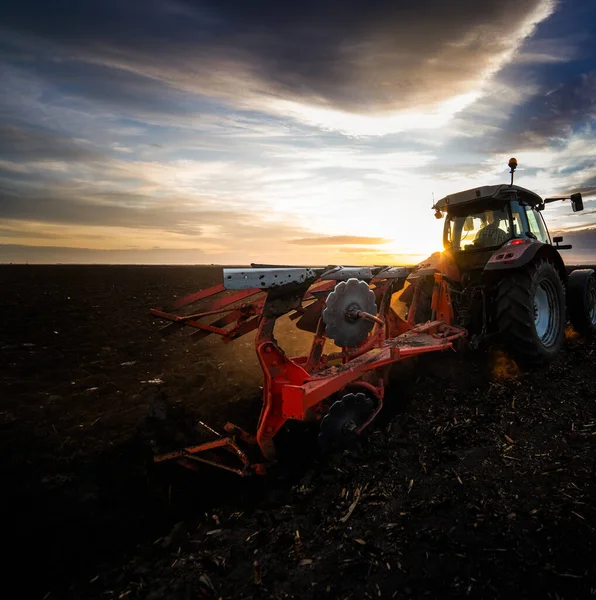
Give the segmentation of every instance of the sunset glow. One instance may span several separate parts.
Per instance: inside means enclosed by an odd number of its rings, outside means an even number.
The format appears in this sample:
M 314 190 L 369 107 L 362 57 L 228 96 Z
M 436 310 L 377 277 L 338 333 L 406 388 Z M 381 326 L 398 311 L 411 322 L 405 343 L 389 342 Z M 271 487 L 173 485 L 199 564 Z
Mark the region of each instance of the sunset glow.
M 0 13 L 0 119 L 0 262 L 65 262 L 395 264 L 415 262 L 441 247 L 442 223 L 433 219 L 432 200 L 472 186 L 508 182 L 507 161 L 512 154 L 520 161 L 516 182 L 545 196 L 583 191 L 586 210 L 577 216 L 565 205 L 549 207 L 548 222 L 554 230 L 581 230 L 596 224 L 596 163 L 593 136 L 596 111 L 596 50 L 589 36 L 596 14 L 593 3 L 563 3 L 539 0 L 446 3 L 426 0 L 413 12 L 408 3 L 380 2 L 371 7 L 330 4 L 320 12 L 266 1 L 251 11 L 246 3 L 234 1 L 157 0 L 145 6 L 65 2 L 59 11 L 37 2 L 18 3 Z

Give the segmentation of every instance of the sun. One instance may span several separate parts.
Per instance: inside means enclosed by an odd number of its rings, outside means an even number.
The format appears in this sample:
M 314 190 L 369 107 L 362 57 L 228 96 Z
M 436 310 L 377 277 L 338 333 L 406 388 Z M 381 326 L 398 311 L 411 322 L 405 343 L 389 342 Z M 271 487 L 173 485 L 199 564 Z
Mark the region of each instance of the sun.
M 427 221 L 421 226 L 416 226 L 413 222 L 411 227 L 401 229 L 398 235 L 393 238 L 390 242 L 383 247 L 384 252 L 400 255 L 405 255 L 415 257 L 420 257 L 421 260 L 435 252 L 443 250 L 442 239 L 442 233 L 444 221 L 432 219 Z

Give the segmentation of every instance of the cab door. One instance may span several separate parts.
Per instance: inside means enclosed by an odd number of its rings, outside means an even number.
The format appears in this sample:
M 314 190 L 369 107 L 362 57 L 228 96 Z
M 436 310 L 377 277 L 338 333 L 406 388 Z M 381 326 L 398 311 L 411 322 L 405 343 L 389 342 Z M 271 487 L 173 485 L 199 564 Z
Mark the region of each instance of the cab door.
M 529 226 L 526 211 L 527 207 L 522 205 L 516 200 L 510 203 L 512 222 L 513 238 L 520 238 L 527 237 L 527 233 L 529 230 Z
M 528 205 L 525 206 L 528 225 L 528 231 L 534 235 L 538 241 L 548 244 L 551 244 L 551 242 L 549 234 L 541 214 L 534 208 Z

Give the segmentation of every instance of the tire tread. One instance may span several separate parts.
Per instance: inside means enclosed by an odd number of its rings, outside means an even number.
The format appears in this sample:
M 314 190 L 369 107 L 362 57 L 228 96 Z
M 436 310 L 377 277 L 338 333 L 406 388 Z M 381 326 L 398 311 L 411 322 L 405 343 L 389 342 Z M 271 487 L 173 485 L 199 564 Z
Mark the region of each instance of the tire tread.
M 532 365 L 538 365 L 546 362 L 553 357 L 541 347 L 535 331 L 534 321 L 532 291 L 535 277 L 544 264 L 549 264 L 561 290 L 561 295 L 564 303 L 564 287 L 554 265 L 548 261 L 539 261 L 528 268 L 514 272 L 504 277 L 499 283 L 497 292 L 495 317 L 499 335 L 512 356 L 521 362 Z M 557 353 L 563 338 L 561 331 L 555 353 Z M 562 319 L 560 327 L 564 328 L 564 319 Z

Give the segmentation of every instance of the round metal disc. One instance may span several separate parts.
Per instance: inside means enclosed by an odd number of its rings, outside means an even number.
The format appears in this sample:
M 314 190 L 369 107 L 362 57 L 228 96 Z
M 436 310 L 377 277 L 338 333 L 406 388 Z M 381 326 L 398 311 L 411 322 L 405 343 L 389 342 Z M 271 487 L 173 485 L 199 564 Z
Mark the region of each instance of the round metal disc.
M 370 321 L 363 319 L 354 319 L 349 316 L 351 311 L 357 310 L 376 315 L 377 309 L 374 293 L 366 282 L 351 278 L 346 281 L 339 282 L 328 296 L 326 302 L 326 307 L 323 311 L 322 315 L 326 328 L 327 336 L 335 342 L 339 347 L 355 347 L 364 341 L 375 324 Z
M 339 400 L 333 403 L 329 411 L 321 421 L 319 439 L 320 445 L 325 448 L 329 448 L 348 441 L 353 438 L 356 429 L 364 424 L 370 417 L 374 410 L 374 405 L 371 399 L 363 393 L 360 392 L 355 394 L 351 393 L 345 395 Z

